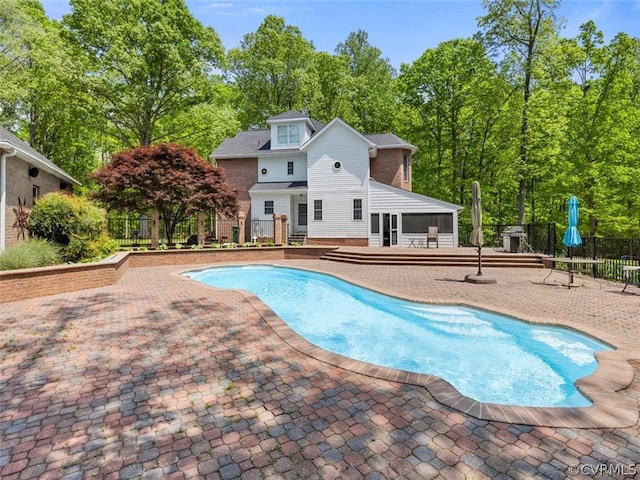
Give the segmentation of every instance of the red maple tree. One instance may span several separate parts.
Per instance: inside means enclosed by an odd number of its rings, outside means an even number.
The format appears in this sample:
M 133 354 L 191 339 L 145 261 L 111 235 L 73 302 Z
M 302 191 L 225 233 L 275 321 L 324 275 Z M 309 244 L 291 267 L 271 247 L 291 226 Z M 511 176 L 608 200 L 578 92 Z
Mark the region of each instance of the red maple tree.
M 166 239 L 171 243 L 177 225 L 195 212 L 214 208 L 219 215 L 230 217 L 237 215 L 238 207 L 236 190 L 227 184 L 222 169 L 208 164 L 192 149 L 181 145 L 167 143 L 151 146 L 142 146 L 115 154 L 111 157 L 110 162 L 95 172 L 94 177 L 100 188 L 93 196 L 108 208 L 138 212 L 156 208 L 164 219 Z

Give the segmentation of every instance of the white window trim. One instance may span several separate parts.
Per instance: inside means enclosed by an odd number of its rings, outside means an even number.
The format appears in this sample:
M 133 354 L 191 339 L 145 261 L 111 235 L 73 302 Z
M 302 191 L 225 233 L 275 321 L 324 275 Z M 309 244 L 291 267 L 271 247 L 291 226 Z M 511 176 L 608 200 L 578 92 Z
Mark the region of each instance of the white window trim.
M 313 206 L 313 217 L 314 221 L 322 221 L 324 217 L 323 212 L 323 203 L 322 199 L 317 199 L 319 200 L 314 200 Z M 316 214 L 318 211 L 320 215 L 320 218 L 316 218 Z M 316 205 L 320 205 L 318 209 Z
M 298 124 L 288 124 L 284 125 L 278 125 L 276 128 L 276 137 L 278 145 L 300 145 L 300 140 L 301 136 L 300 127 Z M 286 129 L 286 134 L 284 133 L 281 134 L 281 129 Z M 284 137 L 286 136 L 286 141 L 281 141 L 281 136 Z M 292 142 L 292 136 L 298 139 Z M 291 134 L 295 131 L 294 135 Z
M 353 199 L 353 213 L 352 211 L 353 220 L 359 222 L 363 220 L 363 202 L 361 198 L 357 198 L 359 199 Z M 356 202 L 359 200 L 360 204 L 359 208 L 356 208 Z M 356 218 L 356 214 L 357 210 L 359 213 L 359 217 L 361 218 Z
M 403 155 L 403 181 L 408 182 L 410 179 L 410 175 L 411 159 L 409 155 Z

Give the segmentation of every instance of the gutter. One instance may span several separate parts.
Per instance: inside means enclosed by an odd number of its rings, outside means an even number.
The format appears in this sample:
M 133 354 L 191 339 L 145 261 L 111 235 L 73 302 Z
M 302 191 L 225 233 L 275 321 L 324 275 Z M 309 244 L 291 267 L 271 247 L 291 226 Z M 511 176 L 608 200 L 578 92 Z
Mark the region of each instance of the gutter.
M 6 244 L 6 207 L 7 203 L 6 194 L 7 186 L 6 188 L 7 176 L 7 157 L 16 156 L 17 150 L 14 146 L 6 142 L 0 141 L 0 167 L 0 253 L 4 252 Z

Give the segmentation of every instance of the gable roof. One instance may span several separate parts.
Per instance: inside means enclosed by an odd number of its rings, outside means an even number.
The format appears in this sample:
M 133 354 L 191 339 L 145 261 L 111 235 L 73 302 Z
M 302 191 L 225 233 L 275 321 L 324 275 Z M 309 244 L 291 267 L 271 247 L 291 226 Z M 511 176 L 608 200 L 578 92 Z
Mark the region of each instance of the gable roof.
M 392 133 L 374 134 L 362 134 L 337 117 L 326 125 L 295 110 L 290 110 L 271 117 L 266 122 L 276 124 L 296 120 L 305 120 L 311 128 L 311 139 L 298 148 L 271 150 L 271 129 L 241 131 L 234 137 L 225 139 L 211 155 L 210 158 L 217 159 L 246 158 L 252 158 L 269 154 L 284 154 L 304 151 L 305 147 L 330 125 L 339 122 L 369 143 L 372 149 L 404 148 L 414 153 L 419 149 Z
M 7 144 L 16 149 L 16 156 L 30 164 L 43 170 L 65 181 L 77 185 L 81 183 L 69 175 L 63 170 L 34 149 L 26 142 L 20 139 L 5 128 L 0 126 L 0 149 L 3 149 L 1 144 Z
M 300 151 L 305 151 L 316 139 L 326 132 L 334 127 L 334 125 L 341 125 L 368 144 L 370 149 L 375 149 L 376 145 L 370 140 L 368 138 L 357 131 L 352 127 L 337 117 L 336 117 L 323 128 L 322 131 L 315 135 L 308 141 L 300 147 Z
M 269 123 L 275 121 L 284 120 L 303 119 L 307 119 L 308 117 L 300 112 L 296 110 L 289 110 L 289 111 L 278 114 L 271 117 L 266 121 Z
M 298 121 L 302 120 L 306 122 L 310 128 L 312 133 L 317 131 L 323 128 L 325 125 L 318 121 L 311 118 L 307 115 L 295 110 L 289 110 L 289 111 L 273 116 L 267 119 L 267 123 L 272 124 L 285 123 L 290 122 L 295 120 Z
M 445 209 L 453 211 L 460 211 L 464 210 L 464 207 L 459 205 L 448 202 L 414 192 L 389 185 L 384 183 L 378 182 L 372 178 L 369 178 L 369 183 L 371 187 L 392 192 L 401 195 L 407 198 L 411 198 L 423 202 L 427 202 L 431 204 L 436 205 Z

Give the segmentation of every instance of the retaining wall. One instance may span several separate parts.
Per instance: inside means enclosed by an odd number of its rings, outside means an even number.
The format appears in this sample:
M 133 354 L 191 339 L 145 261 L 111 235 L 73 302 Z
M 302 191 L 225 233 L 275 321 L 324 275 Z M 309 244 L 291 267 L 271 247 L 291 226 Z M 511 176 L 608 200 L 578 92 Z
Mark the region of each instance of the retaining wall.
M 65 265 L 19 270 L 0 271 L 0 303 L 27 299 L 31 298 L 111 285 L 116 284 L 129 268 L 174 265 L 201 264 L 293 259 L 317 259 L 336 247 L 264 247 L 256 248 L 208 249 L 122 252 L 98 263 Z

